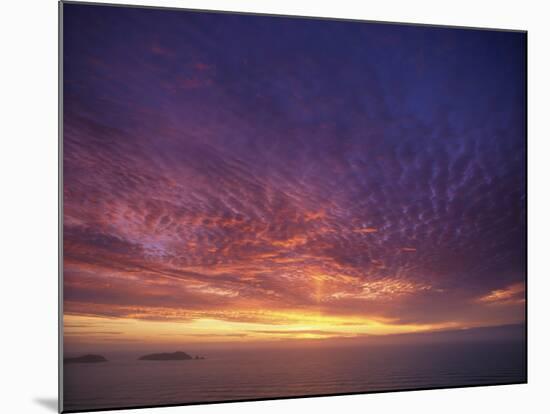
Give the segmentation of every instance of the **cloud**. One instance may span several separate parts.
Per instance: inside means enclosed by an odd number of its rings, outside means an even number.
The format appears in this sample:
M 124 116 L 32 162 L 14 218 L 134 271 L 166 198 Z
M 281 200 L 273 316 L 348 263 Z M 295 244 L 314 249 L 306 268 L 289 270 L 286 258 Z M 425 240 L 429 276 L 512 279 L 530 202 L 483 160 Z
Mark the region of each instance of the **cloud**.
M 161 46 L 158 44 L 154 43 L 151 47 L 150 49 L 153 54 L 165 57 L 173 57 L 175 56 L 175 52 L 171 50 Z
M 521 304 L 525 303 L 525 283 L 516 283 L 501 289 L 496 289 L 485 295 L 478 298 L 478 301 L 483 303 L 500 305 Z
M 277 336 L 305 337 L 339 337 L 356 336 L 348 332 L 329 331 L 321 330 L 310 329 L 308 330 L 291 330 L 287 331 L 281 330 L 252 330 L 251 333 L 257 334 L 261 334 Z
M 519 67 L 523 47 L 513 34 L 485 32 L 479 42 L 449 38 L 441 31 L 424 36 L 426 28 L 398 36 L 403 47 L 387 50 L 388 33 L 383 27 L 364 25 L 352 33 L 341 27 L 329 32 L 281 21 L 242 27 L 219 16 L 189 17 L 183 12 L 180 23 L 166 26 L 152 20 L 139 35 L 115 28 L 120 35 L 108 42 L 111 22 L 102 30 L 90 30 L 89 16 L 75 12 L 67 32 L 64 102 L 64 307 L 67 314 L 188 323 L 205 318 L 253 323 L 284 324 L 290 320 L 276 313 L 318 313 L 326 316 L 382 318 L 390 323 L 506 323 L 522 315 L 486 305 L 518 300 L 522 293 L 509 290 L 525 281 L 525 155 L 522 92 L 523 69 Z M 452 47 L 452 60 L 441 54 Z M 76 47 L 85 41 L 89 48 Z

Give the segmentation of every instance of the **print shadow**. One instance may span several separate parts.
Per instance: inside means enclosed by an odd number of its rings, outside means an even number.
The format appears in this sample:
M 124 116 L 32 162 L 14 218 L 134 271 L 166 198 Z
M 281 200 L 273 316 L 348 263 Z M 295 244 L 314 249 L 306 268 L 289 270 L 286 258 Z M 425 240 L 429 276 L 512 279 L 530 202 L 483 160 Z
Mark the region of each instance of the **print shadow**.
M 51 411 L 56 412 L 58 411 L 58 399 L 56 398 L 34 398 L 34 402 L 46 408 Z

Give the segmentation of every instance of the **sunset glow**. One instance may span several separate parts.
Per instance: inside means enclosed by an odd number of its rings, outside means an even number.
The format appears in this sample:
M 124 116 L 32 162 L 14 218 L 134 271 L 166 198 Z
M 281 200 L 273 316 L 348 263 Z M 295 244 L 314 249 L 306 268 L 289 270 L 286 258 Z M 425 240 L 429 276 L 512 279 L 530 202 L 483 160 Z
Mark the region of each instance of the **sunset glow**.
M 310 20 L 154 11 L 93 8 L 85 10 L 69 7 L 64 47 L 63 188 L 64 345 L 72 352 L 97 346 L 171 348 L 185 344 L 327 341 L 339 339 L 523 324 L 525 313 L 525 196 L 524 95 L 523 40 L 508 33 L 470 31 L 329 21 L 321 26 Z

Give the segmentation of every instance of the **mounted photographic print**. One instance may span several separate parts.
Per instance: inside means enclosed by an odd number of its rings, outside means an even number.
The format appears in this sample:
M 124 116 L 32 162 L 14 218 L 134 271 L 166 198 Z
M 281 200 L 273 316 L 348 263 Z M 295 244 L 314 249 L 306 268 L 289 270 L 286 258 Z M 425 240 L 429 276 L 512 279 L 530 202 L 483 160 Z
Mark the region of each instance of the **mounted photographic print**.
M 63 2 L 61 6 L 60 55 L 62 228 L 60 294 L 60 407 L 66 412 L 520 383 L 526 383 L 526 32 L 483 29 Z

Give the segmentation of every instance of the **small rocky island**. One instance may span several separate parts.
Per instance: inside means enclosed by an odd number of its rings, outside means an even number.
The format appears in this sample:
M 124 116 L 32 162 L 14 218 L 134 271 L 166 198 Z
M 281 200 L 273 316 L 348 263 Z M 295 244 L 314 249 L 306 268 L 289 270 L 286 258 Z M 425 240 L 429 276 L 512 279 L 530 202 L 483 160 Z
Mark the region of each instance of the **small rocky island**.
M 78 357 L 66 358 L 64 358 L 64 363 L 68 364 L 73 363 L 96 363 L 107 362 L 108 360 L 104 357 L 100 355 L 89 354 Z
M 202 359 L 206 358 L 197 356 L 194 358 L 188 354 L 184 352 L 178 351 L 179 352 L 167 353 L 158 353 L 145 355 L 139 358 L 139 360 L 153 360 L 157 361 L 178 360 L 183 360 Z

